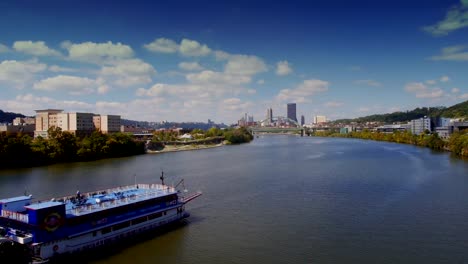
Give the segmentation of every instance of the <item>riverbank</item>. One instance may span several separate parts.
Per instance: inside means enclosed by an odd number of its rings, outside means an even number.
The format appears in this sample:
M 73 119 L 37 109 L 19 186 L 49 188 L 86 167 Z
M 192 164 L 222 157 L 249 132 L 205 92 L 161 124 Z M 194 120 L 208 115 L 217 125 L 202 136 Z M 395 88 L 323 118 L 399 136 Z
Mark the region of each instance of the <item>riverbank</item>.
M 162 150 L 147 150 L 146 153 L 149 154 L 163 153 L 172 152 L 186 151 L 197 150 L 213 148 L 220 147 L 226 145 L 223 143 L 219 143 L 221 144 L 198 145 L 169 145 L 165 146 Z
M 453 133 L 450 138 L 446 140 L 439 138 L 437 134 L 427 134 L 415 135 L 409 132 L 382 133 L 378 132 L 362 131 L 364 132 L 353 132 L 345 134 L 325 132 L 316 132 L 310 136 L 331 137 L 352 138 L 369 140 L 390 142 L 397 143 L 408 144 L 422 147 L 426 147 L 438 151 L 448 151 L 459 157 L 464 158 L 468 158 L 468 133 L 462 131 Z

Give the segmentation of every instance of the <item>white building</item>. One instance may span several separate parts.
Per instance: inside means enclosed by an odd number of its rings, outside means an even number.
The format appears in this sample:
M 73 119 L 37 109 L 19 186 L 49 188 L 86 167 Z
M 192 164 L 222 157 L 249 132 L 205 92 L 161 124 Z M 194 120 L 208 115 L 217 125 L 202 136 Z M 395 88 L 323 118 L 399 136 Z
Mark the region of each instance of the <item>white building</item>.
M 326 116 L 314 116 L 313 121 L 314 124 L 324 123 L 327 122 Z
M 411 132 L 414 134 L 419 135 L 423 133 L 427 130 L 430 131 L 431 131 L 431 122 L 430 118 L 425 116 L 426 117 L 424 117 L 417 119 L 411 121 Z
M 35 125 L 34 137 L 38 137 L 40 136 L 44 138 L 48 138 L 48 134 L 47 131 L 50 127 L 57 126 L 57 114 L 63 112 L 63 110 L 55 109 L 47 109 L 43 110 L 36 110 Z
M 44 138 L 48 138 L 48 129 L 52 127 L 60 127 L 62 131 L 66 131 L 74 134 L 77 136 L 81 137 L 89 135 L 97 129 L 104 133 L 112 133 L 120 131 L 120 116 L 114 115 L 104 115 L 102 116 L 91 113 L 80 113 L 76 112 L 70 113 L 66 113 L 62 110 L 52 109 L 48 109 L 44 110 L 36 110 L 36 128 L 33 135 L 36 137 L 40 136 Z
M 119 132 L 121 128 L 121 117 L 117 115 L 95 115 L 93 118 L 94 125 L 95 129 L 101 130 L 100 131 L 105 134 Z

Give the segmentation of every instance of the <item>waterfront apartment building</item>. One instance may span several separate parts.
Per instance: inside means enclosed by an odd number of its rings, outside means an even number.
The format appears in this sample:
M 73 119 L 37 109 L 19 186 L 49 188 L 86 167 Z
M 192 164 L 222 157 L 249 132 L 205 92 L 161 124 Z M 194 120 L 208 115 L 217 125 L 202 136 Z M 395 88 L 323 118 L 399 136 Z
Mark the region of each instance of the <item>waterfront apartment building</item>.
M 295 122 L 299 121 L 297 120 L 296 111 L 296 103 L 288 103 L 287 106 L 287 117 L 290 119 L 295 121 Z
M 46 109 L 44 110 L 36 110 L 35 125 L 34 137 L 38 137 L 40 136 L 47 139 L 48 135 L 47 130 L 51 127 L 56 127 L 57 125 L 57 114 L 63 112 L 63 110 L 55 109 Z
M 103 133 L 105 134 L 119 132 L 121 128 L 121 120 L 120 116 L 116 115 L 94 115 L 93 118 L 94 127 L 99 130 Z
M 431 126 L 431 120 L 430 118 L 425 116 L 426 117 L 424 117 L 417 119 L 411 121 L 411 132 L 414 134 L 419 135 L 425 132 L 426 130 L 431 131 L 432 131 Z
M 90 135 L 94 131 L 98 129 L 104 133 L 112 133 L 120 131 L 120 116 L 103 115 L 103 116 L 92 114 L 94 113 L 78 113 L 80 112 L 67 113 L 57 109 L 48 109 L 44 110 L 36 110 L 36 128 L 33 136 L 47 138 L 48 136 L 48 129 L 52 127 L 60 127 L 62 131 L 66 131 L 72 133 L 77 136 L 82 137 Z
M 314 116 L 313 122 L 314 124 L 318 124 L 327 122 L 326 116 L 320 116 L 316 115 L 318 116 Z

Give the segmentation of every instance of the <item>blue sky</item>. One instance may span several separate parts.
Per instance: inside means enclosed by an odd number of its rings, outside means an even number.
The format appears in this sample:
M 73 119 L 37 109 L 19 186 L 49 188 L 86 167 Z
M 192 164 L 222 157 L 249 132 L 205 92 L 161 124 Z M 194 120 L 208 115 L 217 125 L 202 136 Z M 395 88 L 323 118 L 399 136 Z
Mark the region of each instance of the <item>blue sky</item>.
M 234 122 L 246 112 L 257 120 L 265 118 L 267 108 L 272 107 L 275 115 L 286 115 L 286 103 L 296 102 L 298 115 L 303 114 L 309 123 L 314 115 L 326 115 L 329 119 L 348 118 L 415 108 L 419 106 L 449 106 L 468 99 L 468 0 L 443 1 L 286 1 L 279 3 L 268 1 L 169 1 L 131 1 L 124 3 L 109 1 L 1 1 L 0 6 L 0 109 L 32 115 L 35 109 L 56 108 L 72 111 L 119 114 L 124 118 L 151 121 L 199 121 Z

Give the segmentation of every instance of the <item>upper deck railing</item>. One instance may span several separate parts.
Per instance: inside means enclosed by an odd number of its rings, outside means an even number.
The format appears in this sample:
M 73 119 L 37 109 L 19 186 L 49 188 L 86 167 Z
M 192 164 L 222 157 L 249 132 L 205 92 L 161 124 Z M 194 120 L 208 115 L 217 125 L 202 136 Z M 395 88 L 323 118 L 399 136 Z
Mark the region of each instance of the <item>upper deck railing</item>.
M 165 196 L 171 194 L 176 193 L 176 189 L 170 186 L 158 184 L 135 184 L 91 192 L 80 194 L 83 204 L 73 203 L 72 201 L 76 201 L 77 195 L 52 199 L 55 201 L 64 203 L 66 207 L 66 213 L 70 215 L 78 216 L 103 210 L 129 204 L 154 198 Z M 29 219 L 28 214 L 2 209 L 0 212 L 1 217 L 12 219 L 23 222 L 29 223 Z M 104 199 L 98 203 L 95 196 L 100 194 L 105 195 L 106 200 Z M 184 202 L 180 196 L 178 200 L 179 203 Z M 44 201 L 40 201 L 37 203 L 46 202 Z M 132 190 L 136 192 L 129 192 Z
M 174 187 L 158 184 L 138 184 L 134 185 L 125 186 L 103 190 L 82 194 L 83 197 L 89 201 L 82 205 L 75 205 L 70 202 L 75 196 L 64 197 L 58 201 L 62 200 L 68 204 L 66 213 L 77 216 L 95 212 L 103 210 L 146 200 L 171 194 L 176 192 Z M 96 198 L 94 196 L 99 194 L 114 195 L 111 199 L 100 202 L 92 202 L 90 199 Z M 129 195 L 125 195 L 125 191 L 136 190 L 136 193 L 130 193 Z M 115 193 L 123 193 L 123 196 L 116 196 Z

